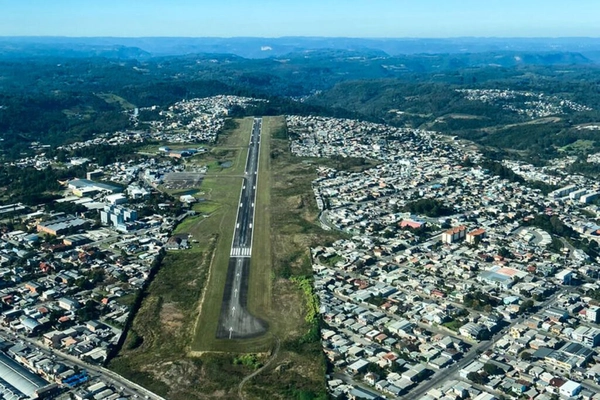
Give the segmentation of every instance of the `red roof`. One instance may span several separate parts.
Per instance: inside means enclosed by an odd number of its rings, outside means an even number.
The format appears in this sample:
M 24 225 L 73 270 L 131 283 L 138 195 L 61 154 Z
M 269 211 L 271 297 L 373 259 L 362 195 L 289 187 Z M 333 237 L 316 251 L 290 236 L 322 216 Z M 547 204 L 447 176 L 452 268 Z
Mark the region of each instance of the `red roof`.
M 450 234 L 454 234 L 459 233 L 465 230 L 466 230 L 466 226 L 462 225 L 460 226 L 448 229 L 445 233 Z
M 400 227 L 403 228 L 408 227 L 416 229 L 421 228 L 419 227 L 423 226 L 423 223 L 415 221 L 409 220 L 403 220 L 402 222 L 401 220 Z

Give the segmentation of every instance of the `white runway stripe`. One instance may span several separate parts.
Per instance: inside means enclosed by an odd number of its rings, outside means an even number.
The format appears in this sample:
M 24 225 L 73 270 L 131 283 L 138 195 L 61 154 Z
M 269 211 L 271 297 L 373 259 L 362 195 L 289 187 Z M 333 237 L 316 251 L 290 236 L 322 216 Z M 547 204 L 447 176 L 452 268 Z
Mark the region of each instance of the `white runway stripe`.
M 234 247 L 231 249 L 230 256 L 233 257 L 250 257 L 251 255 L 251 248 L 245 247 L 242 248 L 238 247 Z

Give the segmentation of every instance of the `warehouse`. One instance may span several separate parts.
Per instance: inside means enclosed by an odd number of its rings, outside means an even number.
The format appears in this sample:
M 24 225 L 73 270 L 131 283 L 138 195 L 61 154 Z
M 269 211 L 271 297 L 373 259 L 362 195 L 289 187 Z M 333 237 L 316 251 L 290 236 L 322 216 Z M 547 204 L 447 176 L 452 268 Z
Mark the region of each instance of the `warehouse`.
M 80 218 L 72 217 L 64 217 L 44 222 L 37 225 L 37 231 L 40 232 L 45 233 L 56 236 L 70 231 L 75 231 L 80 230 L 88 226 L 89 222 Z
M 80 197 L 86 195 L 90 196 L 97 193 L 117 193 L 123 191 L 120 187 L 113 185 L 91 181 L 86 179 L 75 179 L 68 182 L 68 188 L 71 189 L 74 195 Z
M 17 399 L 25 397 L 30 399 L 43 398 L 44 394 L 48 394 L 56 388 L 56 384 L 50 384 L 40 377 L 32 373 L 25 368 L 14 361 L 4 354 L 0 353 L 0 397 L 9 399 L 13 398 Z

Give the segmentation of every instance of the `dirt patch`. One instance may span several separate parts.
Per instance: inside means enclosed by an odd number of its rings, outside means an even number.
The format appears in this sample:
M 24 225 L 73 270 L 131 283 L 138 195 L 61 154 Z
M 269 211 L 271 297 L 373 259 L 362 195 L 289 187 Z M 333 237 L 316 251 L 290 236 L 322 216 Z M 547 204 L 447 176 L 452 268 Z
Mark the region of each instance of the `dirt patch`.
M 161 374 L 157 377 L 166 383 L 171 387 L 174 388 L 185 386 L 191 386 L 195 382 L 199 372 L 197 367 L 192 362 L 181 360 L 181 361 L 165 363 L 157 369 L 167 372 Z
M 297 209 L 302 208 L 304 202 L 302 196 L 298 195 L 296 196 L 290 196 L 285 199 L 288 207 L 291 209 Z
M 182 327 L 184 320 L 184 316 L 175 303 L 164 303 L 159 315 L 160 323 L 163 329 L 168 332 L 172 332 Z

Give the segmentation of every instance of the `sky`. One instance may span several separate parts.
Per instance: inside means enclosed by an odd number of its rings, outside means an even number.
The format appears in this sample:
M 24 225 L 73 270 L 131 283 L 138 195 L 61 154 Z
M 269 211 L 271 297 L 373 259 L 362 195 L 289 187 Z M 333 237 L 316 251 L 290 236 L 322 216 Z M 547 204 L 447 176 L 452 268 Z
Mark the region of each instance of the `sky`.
M 467 36 L 488 37 L 570 37 L 577 36 L 600 37 L 600 0 L 293 0 L 38 0 L 0 0 L 0 36 L 89 36 L 137 37 L 146 36 L 227 37 L 251 36 L 256 37 L 307 36 L 352 37 L 425 37 L 434 38 Z

